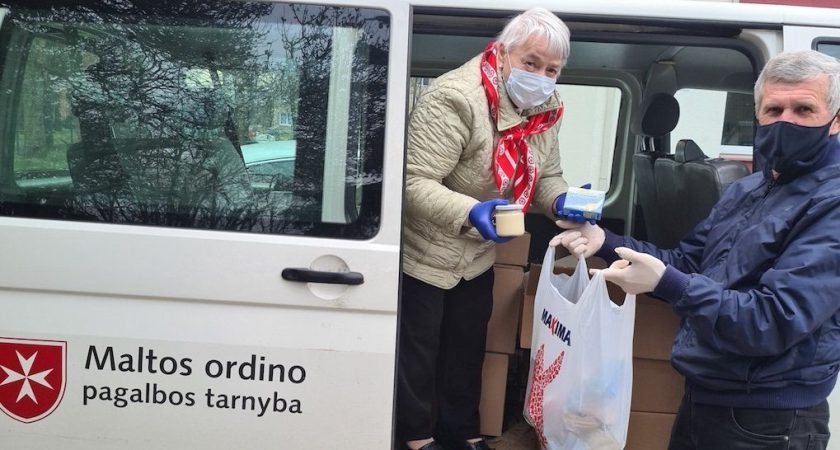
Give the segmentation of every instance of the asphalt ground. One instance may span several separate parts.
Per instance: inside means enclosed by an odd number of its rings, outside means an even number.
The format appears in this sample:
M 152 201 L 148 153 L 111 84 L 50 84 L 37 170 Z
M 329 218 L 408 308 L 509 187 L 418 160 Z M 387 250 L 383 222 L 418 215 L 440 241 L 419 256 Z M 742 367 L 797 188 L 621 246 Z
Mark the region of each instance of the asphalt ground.
M 509 425 L 503 432 L 502 436 L 493 438 L 493 437 L 486 439 L 490 447 L 496 450 L 540 450 L 535 431 L 523 419 L 515 423 Z

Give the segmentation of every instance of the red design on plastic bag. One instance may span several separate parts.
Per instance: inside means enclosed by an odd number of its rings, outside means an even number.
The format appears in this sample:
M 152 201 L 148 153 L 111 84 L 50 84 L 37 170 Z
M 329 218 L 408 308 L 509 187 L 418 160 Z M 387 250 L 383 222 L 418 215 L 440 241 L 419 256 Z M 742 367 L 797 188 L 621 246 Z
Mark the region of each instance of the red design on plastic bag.
M 529 414 L 533 421 L 533 426 L 539 438 L 542 448 L 546 448 L 547 444 L 547 440 L 544 434 L 543 418 L 544 395 L 545 389 L 556 377 L 559 373 L 562 365 L 565 352 L 561 352 L 560 354 L 547 369 L 543 370 L 544 362 L 544 344 L 539 347 L 535 357 L 531 391 L 528 401 L 528 406 Z

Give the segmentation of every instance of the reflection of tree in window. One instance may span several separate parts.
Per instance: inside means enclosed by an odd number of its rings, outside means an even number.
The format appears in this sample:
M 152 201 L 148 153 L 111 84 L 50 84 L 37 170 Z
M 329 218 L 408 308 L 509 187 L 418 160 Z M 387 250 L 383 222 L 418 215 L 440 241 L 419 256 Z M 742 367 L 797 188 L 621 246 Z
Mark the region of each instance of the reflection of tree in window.
M 67 172 L 65 153 L 67 146 L 79 140 L 78 125 L 75 117 L 71 115 L 69 94 L 70 88 L 68 81 L 76 72 L 82 58 L 81 52 L 54 39 L 38 38 L 32 41 L 32 55 L 26 62 L 25 71 L 27 75 L 22 84 L 22 95 L 29 100 L 20 103 L 18 111 L 19 132 L 16 141 L 16 171 L 19 177 L 28 178 L 47 176 L 51 172 Z
M 295 133 L 298 151 L 295 177 L 301 197 L 307 200 L 303 210 L 312 221 L 322 218 L 321 201 L 324 194 L 322 182 L 327 155 L 332 153 L 326 148 L 329 102 L 330 84 L 333 60 L 336 56 L 334 37 L 338 29 L 358 27 L 361 22 L 363 27 L 352 58 L 350 105 L 346 155 L 347 159 L 346 182 L 345 216 L 351 220 L 359 215 L 357 195 L 363 195 L 364 188 L 357 191 L 354 186 L 369 186 L 372 190 L 381 184 L 381 155 L 385 99 L 384 93 L 387 71 L 387 18 L 366 14 L 357 9 L 327 8 L 308 6 L 294 6 L 288 9 L 289 17 L 283 18 L 283 23 L 307 23 L 305 27 L 284 27 L 282 35 L 284 48 L 291 58 L 301 62 L 299 68 L 299 92 L 298 115 L 295 122 Z M 371 190 L 370 199 L 379 198 L 379 193 Z M 378 204 L 369 204 L 378 213 Z
M 57 142 L 51 145 L 67 152 L 71 175 L 81 201 L 76 205 L 88 220 L 280 232 L 308 232 L 317 229 L 326 158 L 325 145 L 328 93 L 335 30 L 352 29 L 360 37 L 352 48 L 352 72 L 349 85 L 350 107 L 343 117 L 346 123 L 347 192 L 354 197 L 345 202 L 345 223 L 352 223 L 362 204 L 371 206 L 373 225 L 366 233 L 371 236 L 378 225 L 378 195 L 361 196 L 363 188 L 380 185 L 388 36 L 387 19 L 369 10 L 217 1 L 198 4 L 106 0 L 73 6 L 52 6 L 27 13 L 26 6 L 11 5 L 10 21 L 17 30 L 63 42 L 71 52 L 61 56 L 49 53 L 50 46 L 32 47 L 31 53 L 41 55 L 44 67 L 53 66 L 61 72 L 60 60 L 74 62 L 67 71 L 48 77 L 53 86 L 63 86 L 64 95 L 52 95 L 51 113 L 63 109 L 79 120 L 81 139 Z M 243 164 L 242 146 L 271 142 L 292 143 L 294 166 L 293 202 L 280 209 L 265 196 L 252 193 Z M 45 69 L 27 82 L 45 85 Z M 34 137 L 40 125 L 19 127 Z M 36 94 L 27 92 L 25 96 L 31 103 Z
M 82 195 L 82 211 L 104 220 L 207 227 L 227 226 L 222 218 L 239 223 L 247 186 L 242 177 L 222 178 L 236 172 L 227 165 L 243 163 L 222 155 L 233 147 L 222 131 L 228 109 L 214 68 L 215 52 L 225 54 L 228 62 L 248 71 L 251 65 L 247 54 L 240 58 L 237 49 L 247 47 L 255 37 L 249 26 L 252 21 L 271 10 L 270 5 L 254 4 L 247 6 L 220 3 L 219 8 L 189 11 L 188 20 L 205 27 L 160 25 L 181 6 L 168 7 L 127 2 L 103 2 L 95 8 L 53 8 L 46 14 L 13 16 L 14 24 L 30 31 L 58 36 L 78 50 L 97 55 L 97 60 L 73 76 L 61 77 L 71 86 L 73 111 L 80 121 L 82 143 L 67 150 L 74 180 Z M 212 85 L 192 90 L 183 83 L 183 73 L 197 66 L 210 68 Z M 211 25 L 224 25 L 214 30 Z

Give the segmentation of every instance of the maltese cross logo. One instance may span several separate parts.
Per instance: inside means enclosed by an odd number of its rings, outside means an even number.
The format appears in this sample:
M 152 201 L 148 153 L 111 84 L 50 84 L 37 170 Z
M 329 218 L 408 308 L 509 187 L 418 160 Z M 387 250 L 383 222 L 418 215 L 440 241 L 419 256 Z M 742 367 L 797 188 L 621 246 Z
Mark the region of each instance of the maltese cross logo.
M 33 340 L 10 338 L 0 338 L 0 410 L 12 418 L 25 423 L 35 422 L 51 414 L 57 407 L 62 399 L 65 387 L 66 355 L 66 342 L 60 341 Z

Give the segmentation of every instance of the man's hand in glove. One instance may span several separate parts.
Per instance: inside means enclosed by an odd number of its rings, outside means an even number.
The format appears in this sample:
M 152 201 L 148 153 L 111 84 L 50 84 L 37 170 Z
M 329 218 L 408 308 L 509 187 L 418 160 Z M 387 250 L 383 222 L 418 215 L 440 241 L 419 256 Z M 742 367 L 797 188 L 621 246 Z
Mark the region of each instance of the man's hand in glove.
M 586 221 L 580 222 L 569 220 L 559 220 L 555 223 L 560 227 L 566 230 L 554 237 L 549 243 L 550 246 L 562 245 L 571 253 L 581 257 L 588 258 L 595 254 L 605 242 L 605 233 L 599 226 Z
M 606 280 L 614 283 L 623 289 L 626 293 L 634 295 L 653 291 L 657 286 L 665 271 L 666 267 L 663 262 L 651 255 L 634 251 L 624 247 L 619 247 L 614 250 L 623 259 L 615 261 L 609 268 L 601 270 Z

